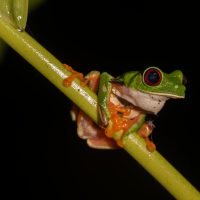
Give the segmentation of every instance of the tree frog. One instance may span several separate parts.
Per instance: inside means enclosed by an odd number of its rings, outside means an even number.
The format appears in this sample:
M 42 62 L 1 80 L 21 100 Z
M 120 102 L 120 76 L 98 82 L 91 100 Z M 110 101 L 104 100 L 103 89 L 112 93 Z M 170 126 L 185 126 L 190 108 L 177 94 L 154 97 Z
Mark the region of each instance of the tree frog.
M 115 78 L 106 72 L 101 73 L 97 71 L 93 71 L 84 77 L 81 73 L 74 71 L 71 67 L 64 65 L 68 70 L 72 72 L 72 75 L 65 79 L 63 83 L 66 87 L 70 85 L 74 78 L 79 77 L 83 82 L 83 84 L 87 84 L 98 96 L 99 126 L 92 122 L 90 118 L 76 107 L 72 109 L 73 118 L 77 121 L 77 130 L 78 134 L 81 138 L 86 139 L 89 146 L 94 148 L 105 149 L 110 149 L 123 147 L 123 137 L 130 134 L 138 134 L 145 139 L 147 148 L 151 152 L 155 150 L 156 146 L 150 139 L 149 136 L 152 132 L 154 127 L 152 121 L 146 120 L 146 116 L 150 114 L 156 115 L 163 107 L 166 101 L 171 98 L 176 99 L 185 98 L 185 80 L 183 74 L 180 70 L 176 70 L 170 73 L 165 73 L 157 67 L 153 66 L 149 67 L 143 71 L 133 71 L 127 72 Z

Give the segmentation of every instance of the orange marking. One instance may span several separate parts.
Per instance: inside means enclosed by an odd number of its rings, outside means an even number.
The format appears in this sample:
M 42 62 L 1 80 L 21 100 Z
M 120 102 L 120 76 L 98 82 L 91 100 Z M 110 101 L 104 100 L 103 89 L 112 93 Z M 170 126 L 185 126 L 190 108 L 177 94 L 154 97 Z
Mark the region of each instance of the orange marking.
M 123 147 L 123 143 L 121 139 L 119 139 L 118 141 L 117 139 L 117 144 L 119 147 Z
M 122 115 L 127 116 L 131 113 L 131 109 L 123 107 L 118 106 L 117 105 L 115 109 L 118 111 L 118 112 L 124 114 Z
M 131 109 L 127 107 L 116 105 L 109 101 L 108 103 L 108 107 L 111 117 L 110 115 L 111 120 L 110 124 L 106 127 L 105 131 L 105 135 L 110 138 L 113 138 L 113 135 L 118 131 L 123 131 L 122 135 L 121 136 L 116 142 L 118 146 L 123 147 L 123 143 L 122 140 L 124 133 L 136 123 L 138 122 L 141 113 L 140 112 L 137 116 L 132 119 L 129 119 L 125 117 L 129 115 L 130 115 Z M 153 129 L 153 125 L 152 127 L 147 121 L 146 123 L 144 123 L 138 131 L 138 134 L 145 139 L 146 144 L 147 148 L 150 152 L 153 152 L 156 148 L 155 144 L 151 141 L 148 137 L 151 133 Z
M 149 151 L 152 152 L 156 150 L 156 145 L 150 140 L 148 139 L 150 138 L 146 138 L 145 140 L 146 142 L 146 146 Z
M 153 129 L 153 126 L 149 125 L 151 124 L 145 123 L 144 123 L 140 129 L 139 128 L 138 133 L 141 137 L 145 139 L 147 149 L 151 152 L 153 152 L 156 148 L 156 146 L 148 137 L 151 133 Z
M 76 72 L 78 71 L 73 70 L 73 68 L 66 64 L 63 64 L 63 65 L 68 71 L 72 73 L 70 76 L 63 80 L 63 85 L 67 87 L 69 87 L 76 77 L 77 78 L 78 78 L 82 81 L 84 81 L 84 77 L 82 73 Z
M 108 107 L 111 117 L 111 125 L 107 125 L 109 126 L 105 129 L 105 135 L 110 138 L 112 138 L 114 134 L 118 131 L 122 130 L 124 134 L 135 122 L 136 124 L 139 118 L 140 114 L 133 119 L 128 119 L 123 117 L 126 116 L 128 116 L 130 114 L 131 110 L 130 108 L 122 107 L 118 105 L 114 105 L 113 103 L 109 101 L 108 103 Z M 123 135 L 123 133 L 119 140 L 117 140 L 117 142 L 118 146 L 123 147 L 122 139 Z
M 141 137 L 145 138 L 149 136 L 151 133 L 153 129 L 154 128 L 147 123 L 144 123 L 140 129 L 139 129 L 138 133 Z

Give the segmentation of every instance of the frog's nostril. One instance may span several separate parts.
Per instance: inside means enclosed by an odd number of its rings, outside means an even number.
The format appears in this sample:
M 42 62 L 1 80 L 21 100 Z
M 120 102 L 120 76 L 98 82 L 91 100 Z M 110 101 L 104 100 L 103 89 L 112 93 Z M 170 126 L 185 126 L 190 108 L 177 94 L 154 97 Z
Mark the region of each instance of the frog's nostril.
M 187 79 L 185 75 L 183 74 L 182 84 L 185 85 L 187 84 Z

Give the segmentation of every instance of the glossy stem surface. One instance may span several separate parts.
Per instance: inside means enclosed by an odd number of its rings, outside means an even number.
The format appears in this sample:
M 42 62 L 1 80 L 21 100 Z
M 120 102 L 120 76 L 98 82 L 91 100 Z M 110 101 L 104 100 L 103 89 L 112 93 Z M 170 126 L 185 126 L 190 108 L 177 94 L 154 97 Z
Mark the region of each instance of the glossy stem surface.
M 123 141 L 124 143 L 124 149 L 141 165 L 155 178 L 156 178 L 158 182 L 166 188 L 166 190 L 177 199 L 180 200 L 199 200 L 200 198 L 200 193 L 192 186 L 190 182 L 185 179 L 183 175 L 182 175 L 163 157 L 158 151 L 150 152 L 147 150 L 145 140 L 135 133 L 124 137 Z
M 66 70 L 63 66 L 63 64 L 59 61 L 50 53 L 35 40 L 25 32 L 18 31 L 13 27 L 4 21 L 0 19 L 0 37 L 24 58 L 41 73 L 52 83 L 60 90 L 78 106 L 92 118 L 97 123 L 97 109 L 96 111 L 97 98 L 95 94 L 87 87 L 81 87 L 78 80 L 74 81 L 71 86 L 67 88 L 63 86 L 63 80 L 71 74 L 71 73 Z

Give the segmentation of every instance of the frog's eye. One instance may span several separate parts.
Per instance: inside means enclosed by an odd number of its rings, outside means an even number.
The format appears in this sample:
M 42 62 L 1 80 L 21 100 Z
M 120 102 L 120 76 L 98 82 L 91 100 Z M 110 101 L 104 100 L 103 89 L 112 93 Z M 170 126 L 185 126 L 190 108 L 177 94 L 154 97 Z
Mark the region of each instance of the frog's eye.
M 155 86 L 159 85 L 162 79 L 162 73 L 159 69 L 155 67 L 151 67 L 144 71 L 143 76 L 143 82 L 148 85 L 151 86 Z

